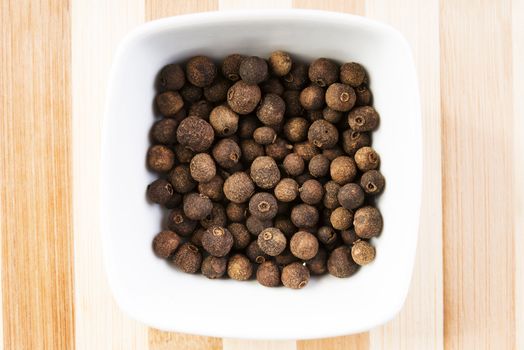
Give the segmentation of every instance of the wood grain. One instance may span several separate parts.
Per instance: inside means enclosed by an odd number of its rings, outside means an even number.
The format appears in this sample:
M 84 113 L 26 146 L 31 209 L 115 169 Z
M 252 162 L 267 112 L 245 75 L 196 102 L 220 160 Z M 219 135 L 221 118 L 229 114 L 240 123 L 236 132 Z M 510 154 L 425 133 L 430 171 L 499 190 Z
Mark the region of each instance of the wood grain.
M 442 0 L 440 16 L 441 72 L 443 155 L 444 271 L 444 292 L 445 308 L 444 341 L 446 349 L 483 349 L 490 348 L 515 349 L 514 269 L 515 265 L 514 253 L 512 167 L 513 103 L 512 99 L 511 6 L 511 1 L 477 1 L 474 6 L 467 0 Z
M 72 252 L 73 242 L 71 213 L 72 209 L 70 83 L 70 19 L 67 1 L 2 1 L 0 9 L 2 45 L 1 77 L 2 83 L 0 102 L 2 116 L 1 129 L 1 210 L 2 258 L 3 344 L 6 349 L 74 349 L 73 264 Z

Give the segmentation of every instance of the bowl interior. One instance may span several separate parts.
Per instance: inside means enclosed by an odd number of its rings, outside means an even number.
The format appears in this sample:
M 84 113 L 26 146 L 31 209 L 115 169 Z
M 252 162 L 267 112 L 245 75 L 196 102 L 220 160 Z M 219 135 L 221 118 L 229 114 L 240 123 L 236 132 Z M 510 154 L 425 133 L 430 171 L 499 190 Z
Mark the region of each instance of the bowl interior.
M 120 47 L 114 63 L 108 94 L 108 104 L 103 136 L 102 188 L 102 226 L 106 264 L 111 287 L 120 306 L 134 317 L 156 328 L 217 336 L 260 338 L 310 338 L 345 334 L 365 330 L 388 320 L 400 309 L 408 289 L 414 259 L 419 212 L 421 184 L 421 156 L 420 119 L 415 71 L 409 48 L 404 39 L 392 28 L 359 17 L 314 11 L 266 11 L 257 13 L 243 12 L 202 14 L 176 17 L 147 24 L 129 35 Z M 349 279 L 339 279 L 329 276 L 313 278 L 307 287 L 299 291 L 282 288 L 263 288 L 255 282 L 242 283 L 228 280 L 209 280 L 199 275 L 188 275 L 177 271 L 164 261 L 154 256 L 151 249 L 152 238 L 160 230 L 163 213 L 159 206 L 148 203 L 145 197 L 145 186 L 156 177 L 145 168 L 145 155 L 149 145 L 148 131 L 155 119 L 152 105 L 155 94 L 154 79 L 164 64 L 183 61 L 193 55 L 201 54 L 208 55 L 218 60 L 233 52 L 267 57 L 270 51 L 284 49 L 303 61 L 325 56 L 342 62 L 359 61 L 368 71 L 376 108 L 381 116 L 381 126 L 373 135 L 373 146 L 381 154 L 381 169 L 387 181 L 385 192 L 377 202 L 384 219 L 384 230 L 380 237 L 373 240 L 377 253 L 376 260 Z

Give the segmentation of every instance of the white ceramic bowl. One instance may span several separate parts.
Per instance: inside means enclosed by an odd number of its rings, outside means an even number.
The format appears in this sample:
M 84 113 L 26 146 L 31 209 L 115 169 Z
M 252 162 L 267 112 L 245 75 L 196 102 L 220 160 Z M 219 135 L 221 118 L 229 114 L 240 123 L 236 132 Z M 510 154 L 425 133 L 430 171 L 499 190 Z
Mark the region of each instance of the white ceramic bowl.
M 158 329 L 223 337 L 280 339 L 317 338 L 360 332 L 388 321 L 402 308 L 409 286 L 415 257 L 421 190 L 421 121 L 415 68 L 407 41 L 397 31 L 388 26 L 358 16 L 316 11 L 286 10 L 274 11 L 206 13 L 175 17 L 147 23 L 127 35 L 118 49 L 110 78 L 107 110 L 104 123 L 102 165 L 102 227 L 105 261 L 110 286 L 117 302 L 123 310 L 134 318 Z M 387 188 L 378 203 L 384 219 L 384 229 L 380 237 L 373 240 L 377 251 L 376 260 L 351 278 L 340 279 L 329 276 L 312 279 L 306 289 L 264 288 L 255 281 L 208 280 L 200 275 L 190 275 L 179 272 L 154 255 L 151 248 L 152 237 L 161 229 L 162 212 L 159 206 L 149 204 L 145 198 L 145 186 L 156 177 L 145 168 L 145 155 L 149 144 L 148 131 L 154 120 L 152 102 L 155 94 L 154 78 L 164 64 L 185 60 L 192 55 L 203 54 L 219 59 L 234 52 L 264 56 L 277 49 L 282 49 L 305 61 L 325 56 L 342 62 L 353 61 L 362 63 L 369 73 L 375 106 L 381 116 L 381 126 L 373 135 L 373 145 L 381 155 L 381 170 L 387 179 Z

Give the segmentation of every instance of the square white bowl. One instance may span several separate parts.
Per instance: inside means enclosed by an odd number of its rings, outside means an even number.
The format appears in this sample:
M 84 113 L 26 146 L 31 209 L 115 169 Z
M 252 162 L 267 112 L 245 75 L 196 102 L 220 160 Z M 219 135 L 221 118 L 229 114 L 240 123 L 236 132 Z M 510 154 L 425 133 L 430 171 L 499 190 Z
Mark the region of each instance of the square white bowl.
M 390 320 L 402 307 L 409 287 L 415 256 L 421 194 L 421 123 L 416 73 L 409 46 L 403 36 L 390 27 L 361 17 L 336 13 L 301 10 L 280 10 L 276 11 L 203 13 L 163 19 L 145 24 L 126 36 L 118 49 L 111 73 L 103 134 L 101 188 L 102 228 L 105 262 L 109 283 L 117 303 L 127 313 L 136 319 L 158 329 L 222 337 L 269 339 L 295 339 L 316 338 L 361 332 Z M 153 254 L 151 247 L 152 238 L 161 228 L 162 210 L 145 200 L 145 187 L 156 177 L 145 167 L 145 155 L 149 145 L 148 132 L 155 118 L 152 105 L 155 94 L 154 80 L 161 67 L 172 62 L 182 61 L 193 55 L 202 54 L 218 59 L 234 52 L 264 56 L 277 49 L 288 51 L 298 58 L 308 60 L 320 57 L 329 57 L 341 62 L 354 61 L 362 63 L 368 71 L 376 108 L 381 116 L 380 128 L 373 134 L 373 145 L 381 155 L 381 168 L 388 185 L 377 203 L 384 217 L 384 228 L 381 236 L 373 240 L 377 253 L 375 261 L 350 278 L 340 279 L 330 276 L 312 279 L 307 287 L 301 290 L 262 287 L 254 281 L 209 280 L 199 275 L 189 275 L 177 271 Z

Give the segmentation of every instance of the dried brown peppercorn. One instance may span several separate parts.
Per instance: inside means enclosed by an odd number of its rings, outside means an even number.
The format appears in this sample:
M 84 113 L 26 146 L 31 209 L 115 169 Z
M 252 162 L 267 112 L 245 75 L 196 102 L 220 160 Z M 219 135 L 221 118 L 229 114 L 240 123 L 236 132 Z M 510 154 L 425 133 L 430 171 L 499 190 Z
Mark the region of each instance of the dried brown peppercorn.
M 169 118 L 170 119 L 174 119 L 178 123 L 187 117 L 187 112 L 185 108 L 182 108 L 181 110 L 174 115 Z
M 307 110 L 318 110 L 322 108 L 325 102 L 325 93 L 323 89 L 317 85 L 310 85 L 301 91 L 299 96 L 299 100 L 303 108 Z
M 157 172 L 167 172 L 172 168 L 174 164 L 175 156 L 172 150 L 166 146 L 160 145 L 155 145 L 150 147 L 147 153 L 147 164 L 150 169 Z
M 179 165 L 172 170 L 168 175 L 169 180 L 173 187 L 176 192 L 183 194 L 189 192 L 195 188 L 197 184 L 193 180 L 190 174 L 189 166 L 185 165 Z
M 291 263 L 299 261 L 299 259 L 292 254 L 287 247 L 282 253 L 274 257 L 274 260 L 277 265 L 282 268 L 287 265 L 291 264 Z
M 282 98 L 285 103 L 285 116 L 289 118 L 296 117 L 300 117 L 303 112 L 303 108 L 300 102 L 300 92 L 293 90 L 287 90 L 282 94 Z
M 269 93 L 265 95 L 261 101 L 256 113 L 259 120 L 264 124 L 270 126 L 277 125 L 282 122 L 286 108 L 284 100 L 278 95 Z
M 354 109 L 349 113 L 348 118 L 348 122 L 351 129 L 355 131 L 362 132 L 369 131 L 373 130 L 378 127 L 379 121 L 380 119 L 378 114 L 374 108 L 370 106 L 363 106 Z
M 227 217 L 230 221 L 235 222 L 242 222 L 246 219 L 247 205 L 244 203 L 239 203 L 231 202 L 227 204 L 226 211 Z
M 346 112 L 350 110 L 354 105 L 356 101 L 356 95 L 354 90 L 351 86 L 339 83 L 334 83 L 329 86 L 327 90 L 325 95 L 326 103 L 329 107 L 337 111 Z
M 227 273 L 230 278 L 240 281 L 245 281 L 250 279 L 253 273 L 253 268 L 251 263 L 247 257 L 241 254 L 236 254 L 230 258 L 228 262 Z
M 272 194 L 264 192 L 258 192 L 251 197 L 248 208 L 251 215 L 256 217 L 261 220 L 269 220 L 273 219 L 276 215 L 278 210 L 278 206 L 276 198 Z
M 321 275 L 326 273 L 327 269 L 327 252 L 324 248 L 320 247 L 316 255 L 311 259 L 307 261 L 306 262 L 306 266 L 309 270 L 311 274 L 316 275 Z
M 224 183 L 224 194 L 228 200 L 237 203 L 243 203 L 249 200 L 255 190 L 254 184 L 250 177 L 244 172 L 236 172 L 227 178 Z
M 375 170 L 369 170 L 362 175 L 360 181 L 360 185 L 367 194 L 374 195 L 381 193 L 385 185 L 385 180 L 383 176 L 379 171 Z
M 242 161 L 247 164 L 251 164 L 256 158 L 265 155 L 265 150 L 263 146 L 259 144 L 253 139 L 245 139 L 247 140 L 242 140 L 240 145 L 242 156 L 241 154 Z
M 282 253 L 286 247 L 287 241 L 285 236 L 279 229 L 272 227 L 263 230 L 258 236 L 257 241 L 258 245 L 263 252 L 270 256 L 276 256 Z
M 238 54 L 232 54 L 227 56 L 223 61 L 221 66 L 222 74 L 228 79 L 232 81 L 236 81 L 240 79 L 239 70 L 240 65 L 245 56 Z
M 300 117 L 296 117 L 288 120 L 284 125 L 283 131 L 286 138 L 291 142 L 295 143 L 304 141 L 307 137 L 307 133 L 309 128 L 309 122 L 305 119 Z
M 275 51 L 270 54 L 269 60 L 269 64 L 272 73 L 276 76 L 280 77 L 284 76 L 290 72 L 292 67 L 292 61 L 291 57 L 288 53 L 281 51 Z
M 188 83 L 186 83 L 180 90 L 179 92 L 185 102 L 193 103 L 196 102 L 202 98 L 203 90 L 202 88 L 193 85 Z
M 185 76 L 183 68 L 178 64 L 169 64 L 162 68 L 159 77 L 159 84 L 161 89 L 166 90 L 180 90 L 185 83 Z
M 242 60 L 239 67 L 239 73 L 242 80 L 248 84 L 258 84 L 267 79 L 268 75 L 268 66 L 265 60 L 259 57 L 255 56 L 250 56 L 252 57 L 247 57 Z
M 339 208 L 334 209 L 332 213 L 331 212 L 330 222 L 334 229 L 339 230 L 345 230 L 349 228 L 351 226 L 353 218 L 353 213 L 349 210 L 345 208 L 341 207 L 337 207 Z
M 321 154 L 317 155 L 315 155 L 310 161 L 308 165 L 308 168 L 311 175 L 318 178 L 318 177 L 322 177 L 327 175 L 329 171 L 330 167 L 330 161 L 325 155 Z
M 202 263 L 201 270 L 202 274 L 206 277 L 210 279 L 214 279 L 222 277 L 225 273 L 227 268 L 227 258 L 221 257 L 217 257 L 210 255 L 205 258 Z
M 152 202 L 160 204 L 164 204 L 170 200 L 174 192 L 172 185 L 167 181 L 163 179 L 157 179 L 147 186 L 147 196 Z
M 370 170 L 378 168 L 380 161 L 379 155 L 373 148 L 369 147 L 362 147 L 356 152 L 354 156 L 355 162 L 357 166 L 360 170 L 364 172 Z
M 348 245 L 349 246 L 359 239 L 360 239 L 356 234 L 354 228 L 350 228 L 352 229 L 344 230 L 340 231 L 340 236 L 344 244 Z
M 297 197 L 299 193 L 299 186 L 297 182 L 293 179 L 289 178 L 285 178 L 280 180 L 278 184 L 276 185 L 274 190 L 275 196 L 279 201 L 286 202 L 290 202 L 294 201 Z
M 301 263 L 295 262 L 284 267 L 282 271 L 281 278 L 283 285 L 286 287 L 294 289 L 300 289 L 304 287 L 308 284 L 310 278 L 310 274 L 308 268 Z
M 351 254 L 353 259 L 357 264 L 362 266 L 368 264 L 374 260 L 375 256 L 375 249 L 370 243 L 366 241 L 359 240 L 354 243 L 351 249 Z
M 194 116 L 189 116 L 181 122 L 177 130 L 177 141 L 182 145 L 188 148 L 194 152 L 202 152 L 208 149 L 212 144 L 214 140 L 214 132 L 212 127 L 209 123 L 202 119 Z
M 330 85 L 334 83 L 338 80 L 339 74 L 339 70 L 338 65 L 334 62 L 326 58 L 318 58 L 310 64 L 309 69 L 308 75 L 310 80 L 314 83 L 321 87 L 325 87 Z
M 370 90 L 365 85 L 361 85 L 361 86 L 355 88 L 355 92 L 357 97 L 355 106 L 361 106 L 370 105 L 371 103 L 372 98 L 372 94 Z
M 357 208 L 363 205 L 365 199 L 365 195 L 363 190 L 358 184 L 354 183 L 348 183 L 339 189 L 337 197 L 338 201 L 342 207 L 352 210 Z
M 336 232 L 332 227 L 328 226 L 323 226 L 318 229 L 317 234 L 318 240 L 322 243 L 329 246 L 331 244 L 336 241 L 337 237 L 337 233 Z
M 269 78 L 269 79 L 262 83 L 260 86 L 263 94 L 271 94 L 269 93 L 275 94 L 280 96 L 282 95 L 284 91 L 284 87 L 281 83 L 279 79 L 275 78 Z
M 322 112 L 322 117 L 327 121 L 331 123 L 335 124 L 341 121 L 344 114 L 343 112 L 337 111 L 329 107 L 325 107 Z
M 296 153 L 292 153 L 287 155 L 284 159 L 283 164 L 284 169 L 288 175 L 292 176 L 296 176 L 301 174 L 302 172 L 303 174 L 305 164 L 304 163 L 304 159 Z
M 336 158 L 345 154 L 342 148 L 338 146 L 333 147 L 335 148 L 325 149 L 322 152 L 322 153 L 330 162 Z
M 215 65 L 211 59 L 207 57 L 203 56 L 195 56 L 188 61 L 186 65 L 186 77 L 189 82 L 194 85 L 200 87 L 205 87 L 211 85 L 215 79 L 217 75 L 217 69 Z
M 213 108 L 213 104 L 205 100 L 201 100 L 192 104 L 189 108 L 188 112 L 188 116 L 197 117 L 202 119 L 206 121 L 209 121 L 209 115 Z
M 306 204 L 300 204 L 292 208 L 291 215 L 291 220 L 296 227 L 301 228 L 306 228 L 315 226 L 318 222 L 319 218 L 319 214 L 317 209 L 313 206 Z
M 272 221 L 270 220 L 261 220 L 254 216 L 249 216 L 246 220 L 246 226 L 249 232 L 253 235 L 257 236 L 265 229 L 272 226 Z
M 342 139 L 342 145 L 345 152 L 349 155 L 354 155 L 357 150 L 363 147 L 371 145 L 371 139 L 369 133 L 363 132 L 363 133 L 349 129 L 344 131 Z
M 227 138 L 221 140 L 217 142 L 213 148 L 212 153 L 213 157 L 220 167 L 227 169 L 231 169 L 232 168 L 239 163 L 241 156 L 241 150 L 238 144 L 231 138 Z
M 190 163 L 191 160 L 195 154 L 196 153 L 187 148 L 181 145 L 178 144 L 174 146 L 174 150 L 176 157 L 177 161 L 181 163 Z
M 260 88 L 256 85 L 250 85 L 243 81 L 237 81 L 233 86 L 229 88 L 228 93 L 227 99 L 228 103 L 232 110 L 238 113 L 243 115 L 248 114 L 254 111 L 261 99 L 261 93 Z
M 294 62 L 291 69 L 289 73 L 282 77 L 282 82 L 285 88 L 291 90 L 301 90 L 308 80 L 308 66 L 302 63 Z
M 293 146 L 287 143 L 284 139 L 277 137 L 277 138 L 274 142 L 270 144 L 265 146 L 265 154 L 270 157 L 278 161 L 280 161 L 284 159 L 287 155 L 291 153 Z
M 305 112 L 307 119 L 311 122 L 312 122 L 323 119 L 322 110 L 309 110 Z
M 340 188 L 340 185 L 333 181 L 328 181 L 324 186 L 325 193 L 324 196 L 323 203 L 326 208 L 330 209 L 334 209 L 340 205 L 337 198 L 338 192 Z
M 230 136 L 236 133 L 238 128 L 239 116 L 226 105 L 221 105 L 214 108 L 211 112 L 209 116 L 209 122 L 218 136 L 223 137 Z
M 246 250 L 246 254 L 250 261 L 254 263 L 260 264 L 270 259 L 270 256 L 265 253 L 262 250 L 258 244 L 257 240 L 251 242 L 248 246 Z
M 294 152 L 304 159 L 306 161 L 310 161 L 315 155 L 320 154 L 319 148 L 307 140 L 306 142 L 304 142 L 298 143 L 294 145 Z
M 248 139 L 252 138 L 255 130 L 261 125 L 259 121 L 256 117 L 252 115 L 248 115 L 240 119 L 239 124 L 239 126 L 237 132 L 237 136 L 241 138 L 242 139 Z
M 300 259 L 304 260 L 308 260 L 313 258 L 317 254 L 319 246 L 318 240 L 312 233 L 305 231 L 299 231 L 293 235 L 290 241 L 290 249 L 293 255 Z
M 223 188 L 224 181 L 220 175 L 214 175 L 209 182 L 202 183 L 202 182 L 198 184 L 198 192 L 208 197 L 214 201 L 221 201 L 224 199 Z
M 360 85 L 365 81 L 366 77 L 366 73 L 363 67 L 359 64 L 354 62 L 344 63 L 340 68 L 340 81 L 345 84 L 352 86 L 352 87 L 356 87 Z
M 274 187 L 280 180 L 280 172 L 278 167 L 274 159 L 266 156 L 262 156 L 255 159 L 251 165 L 250 172 L 251 178 L 256 185 L 263 189 L 269 189 Z
M 166 91 L 156 96 L 156 104 L 160 113 L 164 116 L 168 117 L 174 115 L 180 111 L 184 107 L 184 102 L 181 95 L 177 92 L 173 91 Z
M 169 230 L 164 230 L 155 236 L 153 243 L 153 250 L 158 257 L 167 258 L 174 253 L 181 243 L 182 240 L 180 236 L 174 232 Z
M 190 243 L 183 243 L 175 253 L 173 257 L 173 261 L 174 265 L 184 272 L 189 273 L 196 273 L 200 269 L 202 260 L 202 256 L 198 248 L 194 245 Z
M 164 207 L 168 209 L 172 209 L 179 206 L 182 202 L 182 195 L 178 193 L 174 192 L 172 196 L 170 197 L 168 201 L 164 203 Z
M 322 201 L 324 193 L 324 189 L 322 185 L 319 181 L 311 179 L 304 182 L 299 190 L 301 200 L 307 204 L 314 205 L 319 203 Z
M 174 119 L 168 118 L 164 118 L 154 123 L 151 129 L 151 138 L 153 142 L 167 145 L 172 144 L 176 142 L 176 131 L 178 126 L 178 122 Z
M 231 84 L 229 81 L 219 76 L 210 86 L 204 88 L 203 92 L 205 97 L 209 102 L 216 103 L 224 102 L 227 98 L 227 92 Z
M 354 262 L 351 256 L 351 251 L 349 247 L 345 246 L 341 246 L 333 250 L 330 255 L 328 259 L 327 264 L 328 272 L 332 275 L 339 278 L 345 278 L 350 276 L 357 272 L 359 265 Z
M 167 221 L 167 225 L 169 229 L 174 231 L 180 235 L 186 237 L 193 233 L 196 227 L 197 223 L 196 221 L 190 219 L 186 216 L 181 208 L 176 208 L 171 211 L 168 217 Z
M 190 244 L 191 243 L 200 248 L 202 247 L 202 237 L 206 230 L 205 228 L 200 227 L 196 229 L 191 236 L 190 240 Z
M 204 219 L 200 220 L 200 222 L 201 226 L 207 229 L 208 228 L 214 226 L 225 226 L 227 223 L 227 219 L 226 215 L 225 210 L 222 204 L 218 203 L 213 203 L 212 208 L 211 214 L 205 217 Z
M 184 196 L 183 202 L 183 206 L 184 212 L 187 217 L 192 220 L 202 220 L 212 212 L 213 204 L 208 197 L 201 194 L 195 193 L 189 193 Z
M 382 230 L 383 222 L 382 217 L 378 209 L 370 206 L 366 206 L 358 209 L 355 213 L 353 223 L 356 233 L 359 237 L 367 239 L 371 238 L 378 235 Z
M 291 237 L 297 230 L 297 228 L 295 227 L 286 213 L 276 217 L 274 221 L 274 227 L 280 230 L 286 237 L 287 238 L 291 238 Z
M 330 173 L 332 180 L 336 182 L 341 185 L 351 182 L 355 177 L 357 173 L 356 165 L 353 159 L 347 156 L 341 156 L 336 158 L 331 162 L 330 169 Z
M 263 126 L 256 129 L 253 134 L 253 138 L 258 144 L 263 145 L 267 145 L 273 143 L 276 139 L 277 136 L 275 130 L 272 128 L 267 126 Z
M 189 167 L 191 176 L 195 181 L 204 183 L 210 181 L 216 174 L 216 167 L 214 162 L 212 158 L 209 154 L 205 153 L 199 153 L 194 156 L 191 161 Z
M 244 249 L 250 244 L 251 240 L 251 236 L 245 225 L 241 223 L 236 222 L 228 225 L 228 229 L 231 233 L 233 237 L 234 243 L 233 248 L 239 250 Z
M 259 283 L 264 286 L 269 287 L 275 287 L 280 285 L 280 271 L 277 264 L 272 261 L 267 261 L 259 265 L 256 274 L 256 278 Z
M 232 234 L 226 228 L 219 226 L 210 226 L 206 231 L 202 237 L 202 244 L 204 249 L 210 254 L 217 257 L 222 257 L 228 254 L 233 246 L 234 242 Z

